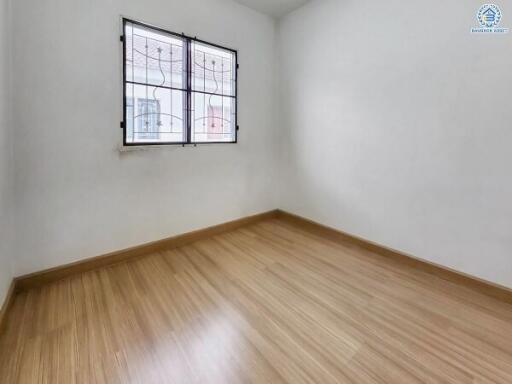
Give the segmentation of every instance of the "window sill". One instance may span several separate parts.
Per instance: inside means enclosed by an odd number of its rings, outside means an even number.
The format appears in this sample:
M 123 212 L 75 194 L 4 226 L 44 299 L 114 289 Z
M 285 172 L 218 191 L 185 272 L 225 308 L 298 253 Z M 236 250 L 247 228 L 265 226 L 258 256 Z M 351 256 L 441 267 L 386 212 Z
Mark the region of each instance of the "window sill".
M 146 151 L 166 149 L 175 148 L 188 148 L 203 147 L 215 145 L 237 144 L 239 142 L 214 142 L 210 143 L 206 143 L 186 144 L 175 144 L 169 145 L 171 144 L 157 145 L 130 145 L 126 146 L 121 144 L 117 148 L 119 152 L 123 153 L 134 152 Z
M 169 145 L 133 145 L 127 146 L 120 144 L 118 147 L 118 151 L 122 153 L 129 152 L 135 152 L 146 151 L 166 149 L 174 148 L 193 147 L 195 146 L 190 144 L 181 145 L 183 144 Z

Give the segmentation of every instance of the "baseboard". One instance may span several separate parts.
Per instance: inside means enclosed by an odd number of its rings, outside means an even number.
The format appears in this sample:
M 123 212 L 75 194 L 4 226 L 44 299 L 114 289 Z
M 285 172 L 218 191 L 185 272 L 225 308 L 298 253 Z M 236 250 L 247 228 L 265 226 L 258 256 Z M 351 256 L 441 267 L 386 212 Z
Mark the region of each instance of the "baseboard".
M 0 308 L 0 334 L 3 334 L 2 333 L 5 328 L 7 316 L 6 315 L 10 308 L 14 300 L 15 293 L 16 289 L 16 281 L 14 278 L 11 282 L 4 301 L 1 307 Z
M 440 278 L 466 287 L 473 290 L 512 305 L 512 289 L 445 267 L 404 253 L 376 243 L 344 232 L 318 223 L 309 219 L 280 210 L 277 210 L 277 217 L 294 224 L 310 232 L 317 234 L 334 241 L 344 243 L 349 243 L 355 245 L 372 252 L 389 258 Z
M 14 279 L 0 314 L 0 328 L 15 293 L 44 285 L 80 273 L 111 265 L 140 256 L 178 247 L 267 219 L 276 218 L 281 218 L 311 232 L 337 242 L 353 244 L 367 250 L 392 259 L 396 261 L 451 282 L 459 284 L 478 292 L 502 301 L 512 304 L 512 289 L 433 263 L 418 258 L 327 226 L 318 223 L 300 216 L 280 210 L 271 211 L 247 217 L 161 240 L 83 260 L 73 263 L 18 277 Z
M 17 292 L 30 289 L 80 273 L 111 265 L 140 256 L 161 251 L 167 249 L 176 248 L 196 241 L 226 232 L 263 220 L 272 218 L 277 216 L 277 210 L 271 211 L 247 217 L 202 229 L 149 243 L 91 258 L 69 264 L 22 276 L 15 279 L 15 289 Z

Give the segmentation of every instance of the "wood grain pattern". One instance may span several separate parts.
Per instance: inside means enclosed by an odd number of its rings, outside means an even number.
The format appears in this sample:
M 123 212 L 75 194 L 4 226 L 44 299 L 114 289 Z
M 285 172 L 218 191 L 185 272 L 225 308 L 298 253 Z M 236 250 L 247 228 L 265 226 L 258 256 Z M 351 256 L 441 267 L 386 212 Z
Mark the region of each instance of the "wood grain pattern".
M 454 283 L 461 285 L 476 291 L 506 302 L 512 305 L 512 290 L 508 288 L 440 265 L 426 261 L 365 239 L 343 232 L 291 213 L 286 212 L 278 209 L 276 216 L 284 220 L 299 226 L 306 230 L 327 238 L 333 241 L 344 243 L 351 243 L 367 250 L 393 259 L 393 260 L 418 269 Z
M 388 257 L 446 280 L 451 281 L 492 297 L 512 304 L 512 290 L 508 288 L 415 257 L 370 241 L 323 225 L 308 219 L 278 209 L 191 232 L 99 256 L 19 277 L 13 280 L 15 292 L 26 290 L 56 281 L 80 273 L 115 264 L 127 260 L 163 250 L 178 247 L 228 231 L 263 220 L 278 217 L 336 242 L 351 243 L 372 252 Z M 0 311 L 0 329 L 2 326 L 3 315 Z
M 8 315 L 6 330 L 0 335 L 0 383 L 223 383 L 326 383 L 391 384 L 438 383 L 512 383 L 512 306 L 387 257 L 369 251 L 350 242 L 334 241 L 283 219 L 274 218 L 189 244 L 82 273 L 19 293 Z
M 187 244 L 247 225 L 263 220 L 275 217 L 278 211 L 274 210 L 242 218 L 210 227 L 175 236 L 107 254 L 86 259 L 80 261 L 18 277 L 15 280 L 16 291 L 21 291 L 37 287 L 49 283 L 80 273 L 111 265 L 131 259 L 160 251 L 166 249 L 176 248 Z
M 9 287 L 5 298 L 3 303 L 0 307 L 0 334 L 1 334 L 5 326 L 6 322 L 7 314 L 11 307 L 14 301 L 15 293 L 15 288 L 16 284 L 14 279 L 13 279 Z

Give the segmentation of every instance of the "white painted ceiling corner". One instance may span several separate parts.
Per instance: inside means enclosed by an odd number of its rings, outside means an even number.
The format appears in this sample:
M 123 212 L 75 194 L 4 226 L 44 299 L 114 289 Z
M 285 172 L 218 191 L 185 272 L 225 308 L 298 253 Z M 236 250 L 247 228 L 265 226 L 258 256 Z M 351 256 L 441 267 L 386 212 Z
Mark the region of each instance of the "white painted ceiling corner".
M 235 1 L 248 7 L 271 16 L 275 18 L 279 18 L 301 7 L 310 0 L 235 0 Z

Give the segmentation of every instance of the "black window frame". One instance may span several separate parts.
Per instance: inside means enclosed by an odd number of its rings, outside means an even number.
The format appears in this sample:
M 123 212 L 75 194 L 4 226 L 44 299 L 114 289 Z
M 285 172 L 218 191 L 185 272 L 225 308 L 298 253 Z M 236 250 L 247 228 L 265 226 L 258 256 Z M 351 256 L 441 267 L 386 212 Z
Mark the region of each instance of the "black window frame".
M 237 50 L 189 36 L 183 33 L 177 33 L 146 23 L 122 17 L 122 34 L 120 39 L 122 43 L 123 57 L 123 119 L 120 126 L 123 130 L 123 146 L 129 147 L 146 146 L 191 146 L 213 144 L 237 144 L 239 127 L 238 122 L 238 73 L 239 67 Z M 126 91 L 127 85 L 126 66 L 126 26 L 127 22 L 133 24 L 182 39 L 186 47 L 187 56 L 186 89 L 186 105 L 184 109 L 186 113 L 185 119 L 186 121 L 186 141 L 176 142 L 127 142 L 127 98 Z M 234 96 L 230 96 L 234 99 L 235 110 L 234 137 L 234 141 L 206 141 L 202 142 L 196 141 L 192 141 L 192 127 L 191 123 L 192 109 L 192 95 L 194 92 L 203 93 L 198 91 L 193 91 L 191 82 L 192 78 L 191 42 L 196 42 L 233 53 L 235 58 L 235 83 Z

